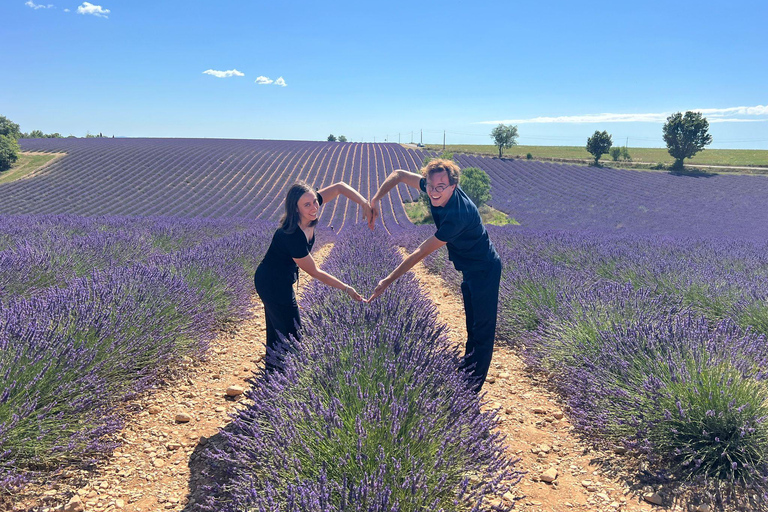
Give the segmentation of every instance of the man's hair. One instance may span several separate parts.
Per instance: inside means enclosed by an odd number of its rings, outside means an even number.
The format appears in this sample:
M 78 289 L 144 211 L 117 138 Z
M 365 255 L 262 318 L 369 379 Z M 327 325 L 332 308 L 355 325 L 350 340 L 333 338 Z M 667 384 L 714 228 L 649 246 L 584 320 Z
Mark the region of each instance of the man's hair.
M 449 180 L 449 185 L 455 185 L 459 183 L 460 173 L 460 168 L 456 163 L 450 160 L 437 158 L 432 160 L 422 169 L 422 173 L 425 178 L 429 178 L 433 174 L 441 172 L 446 172 Z

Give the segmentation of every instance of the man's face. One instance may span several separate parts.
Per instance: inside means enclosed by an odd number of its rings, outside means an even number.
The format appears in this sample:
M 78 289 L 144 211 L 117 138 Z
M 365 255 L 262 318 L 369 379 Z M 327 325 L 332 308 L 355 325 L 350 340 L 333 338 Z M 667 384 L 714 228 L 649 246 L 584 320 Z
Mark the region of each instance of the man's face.
M 445 170 L 440 172 L 434 173 L 427 177 L 426 189 L 432 205 L 436 207 L 442 207 L 446 205 L 453 193 L 456 185 L 450 185 L 448 174 Z

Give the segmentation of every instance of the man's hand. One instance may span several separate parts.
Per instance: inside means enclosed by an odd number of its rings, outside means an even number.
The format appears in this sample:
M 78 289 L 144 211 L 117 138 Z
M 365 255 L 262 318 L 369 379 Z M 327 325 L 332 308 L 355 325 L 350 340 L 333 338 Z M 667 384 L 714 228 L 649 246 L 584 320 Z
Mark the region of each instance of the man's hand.
M 371 213 L 370 217 L 368 219 L 368 223 L 369 229 L 374 230 L 375 225 L 375 221 L 380 215 L 380 207 L 379 200 L 370 200 L 369 202 Z
M 367 302 L 370 303 L 375 299 L 381 295 L 391 283 L 388 279 L 385 278 L 379 282 L 374 291 L 372 295 L 368 298 Z

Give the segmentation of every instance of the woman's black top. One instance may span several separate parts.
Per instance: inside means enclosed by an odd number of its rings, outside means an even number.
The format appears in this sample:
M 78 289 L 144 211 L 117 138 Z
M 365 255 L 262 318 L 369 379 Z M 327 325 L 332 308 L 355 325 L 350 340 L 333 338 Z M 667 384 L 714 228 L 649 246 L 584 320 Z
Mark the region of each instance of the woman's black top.
M 256 272 L 263 273 L 276 283 L 292 285 L 298 278 L 298 266 L 294 260 L 309 255 L 315 243 L 315 237 L 308 241 L 303 231 L 298 226 L 293 233 L 287 233 L 281 228 L 275 232 L 269 247 Z M 323 202 L 321 195 L 317 194 L 318 202 L 321 206 Z

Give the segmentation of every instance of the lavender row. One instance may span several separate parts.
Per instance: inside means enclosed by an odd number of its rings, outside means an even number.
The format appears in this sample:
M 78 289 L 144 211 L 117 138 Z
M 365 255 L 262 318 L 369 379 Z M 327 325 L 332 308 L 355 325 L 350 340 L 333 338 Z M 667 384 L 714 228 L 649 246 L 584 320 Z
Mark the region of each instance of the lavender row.
M 291 340 L 292 350 L 285 355 L 285 372 L 260 376 L 248 395 L 254 404 L 235 415 L 232 425 L 220 433 L 224 444 L 206 453 L 211 476 L 217 479 L 201 509 L 223 511 L 246 510 L 279 511 L 458 511 L 477 510 L 490 499 L 501 495 L 520 478 L 512 462 L 504 456 L 501 437 L 491 432 L 495 413 L 483 413 L 463 374 L 457 370 L 458 355 L 447 350 L 444 327 L 436 323 L 434 306 L 422 295 L 415 280 L 404 276 L 372 305 L 353 303 L 341 292 L 313 282 L 301 301 L 306 321 L 301 340 Z M 355 285 L 363 294 L 372 291 L 384 268 L 395 267 L 400 257 L 380 232 L 375 235 L 360 227 L 340 235 L 323 269 Z
M 145 262 L 93 271 L 88 276 L 72 279 L 62 286 L 53 286 L 30 297 L 14 297 L 0 303 L 0 431 L 0 495 L 31 475 L 68 464 L 87 464 L 109 452 L 112 446 L 105 436 L 120 428 L 121 420 L 116 411 L 119 403 L 155 382 L 161 372 L 171 371 L 182 358 L 203 355 L 209 340 L 221 325 L 249 314 L 253 270 L 267 248 L 273 225 L 257 221 L 251 228 L 190 248 L 147 258 Z
M 104 139 L 95 142 L 91 139 L 62 139 L 54 143 L 44 140 L 21 140 L 24 150 L 67 153 L 33 178 L 0 185 L 0 214 L 33 214 L 66 213 L 82 215 L 155 215 L 206 218 L 258 218 L 276 220 L 282 212 L 282 202 L 288 187 L 298 178 L 318 187 L 344 180 L 369 198 L 391 170 L 398 168 L 417 170 L 421 161 L 419 154 L 395 144 L 376 144 L 243 140 L 147 139 Z M 363 211 L 345 198 L 340 198 L 327 208 L 321 223 L 338 231 L 361 220 Z M 383 224 L 389 232 L 410 225 L 399 197 L 382 201 Z M 403 184 L 397 191 L 405 200 L 416 196 Z
M 588 230 L 600 232 L 697 236 L 737 237 L 765 239 L 768 235 L 768 210 L 763 207 L 768 191 L 768 178 L 760 176 L 716 175 L 704 177 L 646 171 L 602 168 L 458 155 L 455 160 L 463 167 L 478 167 L 486 171 L 491 179 L 493 197 L 490 204 L 512 216 L 527 227 L 546 230 Z
M 152 219 L 116 217 L 91 218 L 68 216 L 0 216 L 0 301 L 22 295 L 29 296 L 53 285 L 64 286 L 69 279 L 88 275 L 95 269 L 104 270 L 147 260 L 199 244 L 246 229 L 248 224 L 244 222 L 156 218 Z
M 550 375 L 550 381 L 569 406 L 571 420 L 595 444 L 631 450 L 645 458 L 656 473 L 651 483 L 667 482 L 674 492 L 703 491 L 707 501 L 720 504 L 735 500 L 754 507 L 768 499 L 768 412 L 765 379 L 768 366 L 768 260 L 765 241 L 627 236 L 553 232 L 491 227 L 490 234 L 505 264 L 500 295 L 499 341 L 520 348 L 531 366 Z M 442 252 L 426 262 L 457 288 L 461 279 Z M 431 230 L 425 228 L 400 240 L 411 248 Z

